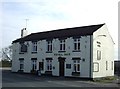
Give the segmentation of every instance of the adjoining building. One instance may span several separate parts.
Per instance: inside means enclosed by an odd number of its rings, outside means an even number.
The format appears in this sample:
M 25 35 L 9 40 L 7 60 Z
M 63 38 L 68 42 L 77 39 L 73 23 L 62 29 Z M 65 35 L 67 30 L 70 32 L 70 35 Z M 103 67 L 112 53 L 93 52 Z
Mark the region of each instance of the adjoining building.
M 39 70 L 41 71 L 41 74 L 48 74 L 54 76 L 67 76 L 71 77 L 90 78 L 97 78 L 109 76 L 114 76 L 114 43 L 108 31 L 106 24 L 100 24 L 98 25 L 93 25 L 80 27 L 68 28 L 50 31 L 35 33 L 25 36 L 20 37 L 22 38 L 17 39 L 12 42 L 13 49 L 12 68 L 12 72 L 21 72 L 30 73 L 35 72 Z
M 120 65 L 120 60 L 115 60 L 114 63 L 114 74 L 120 76 L 120 66 L 119 63 Z

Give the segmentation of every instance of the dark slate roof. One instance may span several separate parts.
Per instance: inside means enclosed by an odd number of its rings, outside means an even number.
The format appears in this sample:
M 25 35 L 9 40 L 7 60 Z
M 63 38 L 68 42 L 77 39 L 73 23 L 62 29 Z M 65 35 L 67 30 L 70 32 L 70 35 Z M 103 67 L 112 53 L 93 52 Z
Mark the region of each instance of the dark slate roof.
M 93 25 L 87 26 L 78 27 L 68 28 L 55 30 L 51 31 L 41 32 L 36 33 L 32 33 L 29 35 L 25 37 L 14 40 L 13 43 L 19 42 L 30 41 L 34 41 L 46 39 L 60 38 L 71 37 L 81 36 L 88 35 L 92 35 L 93 33 L 94 32 L 98 29 L 104 25 L 105 24 L 101 24 L 97 25 Z

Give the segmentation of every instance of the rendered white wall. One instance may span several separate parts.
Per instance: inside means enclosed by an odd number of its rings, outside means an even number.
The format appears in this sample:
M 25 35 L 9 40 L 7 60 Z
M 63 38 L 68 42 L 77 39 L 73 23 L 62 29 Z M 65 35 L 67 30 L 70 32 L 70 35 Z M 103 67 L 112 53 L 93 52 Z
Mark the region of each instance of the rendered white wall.
M 43 59 L 44 61 L 44 70 L 41 72 L 44 73 L 46 69 L 46 58 L 49 57 L 53 58 L 53 62 L 52 64 L 55 68 L 52 73 L 55 76 L 59 76 L 59 66 L 58 57 L 60 56 L 54 56 L 55 53 L 59 53 L 58 51 L 59 51 L 59 40 L 57 39 L 53 39 L 53 52 L 51 53 L 46 53 L 47 46 L 46 44 L 46 40 L 42 40 L 38 41 L 38 49 L 37 53 L 31 53 L 32 44 L 29 40 L 28 43 L 29 43 L 28 48 L 28 52 L 24 54 L 19 54 L 19 48 L 20 44 L 18 43 L 14 43 L 13 45 L 13 49 L 16 49 L 17 52 L 12 53 L 16 56 L 13 56 L 13 66 L 12 71 L 13 71 L 17 72 L 19 69 L 19 58 L 24 58 L 24 72 L 28 72 L 29 73 L 31 69 L 31 58 L 37 58 L 37 70 L 39 67 L 39 61 L 40 63 Z M 69 57 L 68 55 L 66 56 L 61 56 L 66 58 L 65 61 L 65 66 L 64 64 L 65 68 L 65 76 L 71 76 L 73 69 L 73 62 L 72 58 L 76 57 L 80 57 L 81 58 L 80 63 L 80 73 L 81 71 L 80 77 L 89 77 L 89 70 L 90 62 L 89 64 L 90 52 L 90 46 L 89 48 L 90 42 L 90 36 L 82 36 L 80 40 L 81 44 L 80 46 L 81 48 L 81 52 L 73 52 L 73 46 L 74 48 L 73 39 L 72 37 L 66 39 L 66 52 L 64 53 L 70 53 Z M 66 64 L 71 64 L 72 68 L 70 69 L 66 69 Z M 85 62 L 82 61 L 84 57 L 85 61 Z M 61 54 L 65 54 L 61 52 L 60 53 Z M 86 49 L 85 47 L 86 44 Z M 87 40 L 87 44 L 86 42 Z
M 100 77 L 110 76 L 114 76 L 114 68 L 112 71 L 111 67 L 112 67 L 111 63 L 113 60 L 113 68 L 114 66 L 114 46 L 113 48 L 114 44 L 113 41 L 109 33 L 106 25 L 103 25 L 102 27 L 95 32 L 94 31 L 93 38 L 93 63 L 97 63 L 95 62 L 99 63 L 99 72 L 93 72 L 93 78 Z M 101 50 L 101 54 L 102 52 L 101 56 L 101 60 L 97 60 L 97 50 Z M 96 43 L 97 41 L 101 42 L 101 47 L 97 47 L 97 43 Z M 106 61 L 108 61 L 108 70 L 106 70 Z M 101 35 L 106 35 L 106 37 L 105 37 Z

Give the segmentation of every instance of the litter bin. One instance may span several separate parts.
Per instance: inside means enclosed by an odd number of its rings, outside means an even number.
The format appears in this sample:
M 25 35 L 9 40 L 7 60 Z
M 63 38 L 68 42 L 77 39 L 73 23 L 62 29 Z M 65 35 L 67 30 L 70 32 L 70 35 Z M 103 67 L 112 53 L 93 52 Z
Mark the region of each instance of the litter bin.
M 42 71 L 38 70 L 38 76 L 41 76 L 41 72 Z

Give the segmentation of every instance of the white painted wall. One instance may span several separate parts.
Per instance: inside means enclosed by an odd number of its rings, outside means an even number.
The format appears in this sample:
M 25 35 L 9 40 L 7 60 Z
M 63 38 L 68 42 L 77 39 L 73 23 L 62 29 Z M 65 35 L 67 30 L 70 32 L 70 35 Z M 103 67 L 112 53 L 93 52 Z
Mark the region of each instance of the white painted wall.
M 14 43 L 12 46 L 12 50 L 13 48 L 12 53 L 13 51 L 12 58 L 12 72 L 17 72 L 19 67 L 19 65 L 18 67 L 19 62 L 17 58 L 18 54 L 19 56 L 18 50 L 18 46 L 19 44 L 18 43 Z
M 44 71 L 41 72 L 44 73 L 45 73 L 46 67 L 46 58 L 49 57 L 53 58 L 53 62 L 52 64 L 55 68 L 52 73 L 55 76 L 59 76 L 59 66 L 58 57 L 60 56 L 54 56 L 55 53 L 65 54 L 61 52 L 57 52 L 59 51 L 59 40 L 57 39 L 53 39 L 53 52 L 51 53 L 46 53 L 47 46 L 46 44 L 46 40 L 42 40 L 38 41 L 38 52 L 36 53 L 31 53 L 32 45 L 33 44 L 29 41 L 28 40 L 29 45 L 28 48 L 28 52 L 24 54 L 19 54 L 19 45 L 20 47 L 19 43 L 13 43 L 13 50 L 17 50 L 15 51 L 17 52 L 13 51 L 13 60 L 12 71 L 17 72 L 19 69 L 19 58 L 24 58 L 24 72 L 25 72 L 29 73 L 31 69 L 31 58 L 37 58 L 37 70 L 39 66 L 38 63 L 42 61 L 43 58 L 44 62 Z M 80 65 L 80 77 L 89 77 L 89 72 L 90 68 L 89 70 L 90 62 L 89 64 L 90 52 L 90 45 L 89 47 L 90 41 L 90 36 L 82 36 L 80 40 L 81 42 L 81 52 L 73 52 L 73 46 L 74 48 L 73 39 L 72 37 L 66 39 L 66 52 L 64 53 L 70 53 L 70 56 L 61 56 L 66 58 L 65 61 L 65 76 L 71 76 L 73 69 L 73 62 L 72 58 L 76 57 L 80 57 L 81 58 Z M 66 64 L 71 64 L 72 68 L 70 69 L 66 69 Z M 84 57 L 85 61 L 85 62 L 82 61 Z M 87 41 L 87 43 L 84 42 Z M 86 49 L 85 47 L 86 44 Z
M 114 76 L 114 46 L 113 48 L 114 44 L 113 41 L 109 33 L 106 25 L 103 25 L 102 27 L 95 32 L 94 31 L 93 38 L 93 63 L 97 63 L 95 62 L 99 63 L 99 72 L 93 72 L 93 78 L 100 77 L 110 76 Z M 97 50 L 101 50 L 102 54 L 101 55 L 102 59 L 101 60 L 97 60 Z M 101 47 L 97 47 L 97 41 L 101 42 Z M 106 61 L 108 61 L 108 70 L 106 70 Z M 110 68 L 112 67 L 111 62 L 113 62 L 113 70 Z M 102 36 L 99 35 L 106 35 L 106 37 Z

